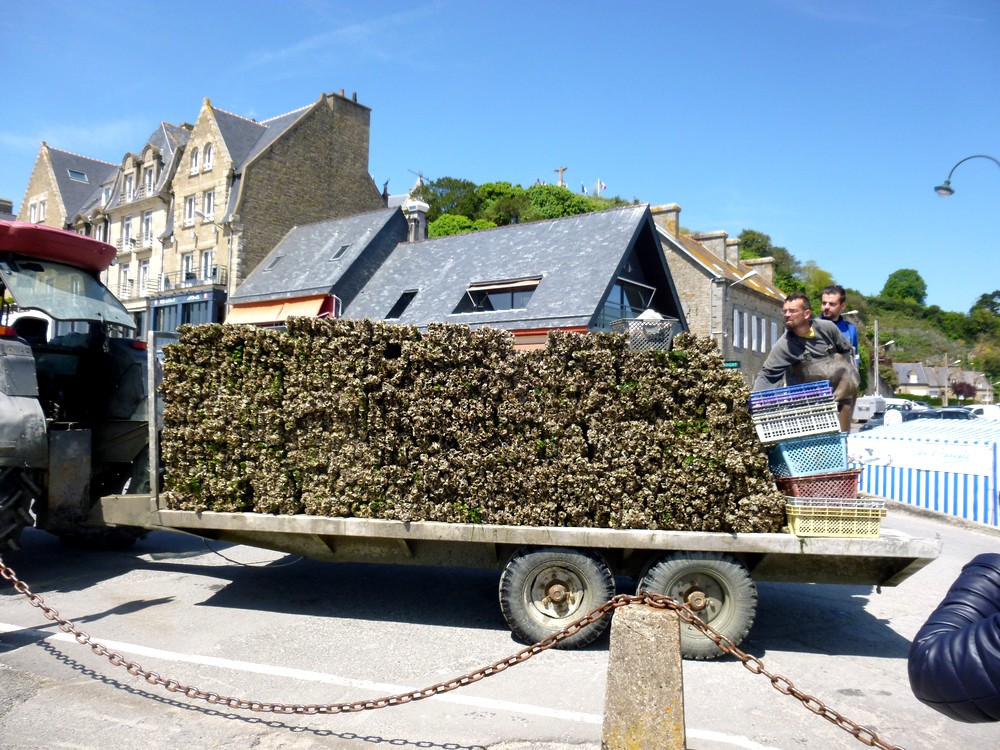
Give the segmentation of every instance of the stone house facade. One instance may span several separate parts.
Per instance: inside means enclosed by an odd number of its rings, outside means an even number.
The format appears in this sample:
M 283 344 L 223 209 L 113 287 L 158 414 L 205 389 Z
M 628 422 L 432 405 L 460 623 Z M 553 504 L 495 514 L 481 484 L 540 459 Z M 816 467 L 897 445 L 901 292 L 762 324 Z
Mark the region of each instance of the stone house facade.
M 728 366 L 738 368 L 749 385 L 753 381 L 773 343 L 784 333 L 782 307 L 785 296 L 773 283 L 773 258 L 739 260 L 739 240 L 722 231 L 687 235 L 680 231 L 679 217 L 681 210 L 677 203 L 651 207 L 668 266 L 684 308 L 690 332 L 713 338 Z
M 117 247 L 117 264 L 108 270 L 106 281 L 133 313 L 141 333 L 150 328 L 172 332 L 179 324 L 222 321 L 228 296 L 293 226 L 383 208 L 385 200 L 368 173 L 370 109 L 341 93 L 322 95 L 312 104 L 269 120 L 258 121 L 217 109 L 205 98 L 195 123 L 176 126 L 163 123 L 137 154 L 127 152 L 120 165 L 110 165 L 90 183 L 86 196 L 74 202 L 62 201 L 57 212 L 53 210 L 49 152 L 44 142 L 18 219 L 25 221 L 39 220 L 39 200 L 46 198 L 45 223 L 96 237 Z
M 42 141 L 23 200 L 17 214 L 18 220 L 64 229 L 70 228 L 73 217 L 87 204 L 91 202 L 100 185 L 112 178 L 117 165 L 53 148 Z

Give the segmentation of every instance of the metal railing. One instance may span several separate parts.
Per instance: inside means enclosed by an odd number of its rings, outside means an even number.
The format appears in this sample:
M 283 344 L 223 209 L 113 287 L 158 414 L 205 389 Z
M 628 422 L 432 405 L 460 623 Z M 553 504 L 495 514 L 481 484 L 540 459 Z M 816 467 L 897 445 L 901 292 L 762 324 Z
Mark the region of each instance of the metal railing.
M 188 271 L 180 271 L 161 274 L 159 291 L 164 291 L 201 286 L 221 286 L 226 284 L 228 279 L 227 267 L 214 264 L 207 272 L 201 268 Z

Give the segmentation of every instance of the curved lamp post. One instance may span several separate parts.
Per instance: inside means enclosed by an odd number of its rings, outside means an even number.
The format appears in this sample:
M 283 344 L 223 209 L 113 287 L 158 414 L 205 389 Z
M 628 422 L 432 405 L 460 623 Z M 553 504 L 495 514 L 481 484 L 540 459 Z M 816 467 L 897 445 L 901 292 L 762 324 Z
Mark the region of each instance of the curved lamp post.
M 939 195 L 945 197 L 953 195 L 955 191 L 950 184 L 951 178 L 956 168 L 961 164 L 972 159 L 983 158 L 991 160 L 1000 168 L 1000 160 L 990 155 L 972 155 L 961 160 L 954 165 L 949 173 L 948 178 L 940 185 L 934 188 L 935 192 Z

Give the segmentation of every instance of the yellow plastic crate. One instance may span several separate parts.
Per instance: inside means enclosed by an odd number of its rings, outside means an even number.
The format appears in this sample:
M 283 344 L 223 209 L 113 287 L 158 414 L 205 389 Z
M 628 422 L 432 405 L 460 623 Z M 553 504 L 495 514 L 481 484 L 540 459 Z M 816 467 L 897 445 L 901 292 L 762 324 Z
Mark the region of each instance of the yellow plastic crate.
M 880 534 L 881 519 L 886 515 L 884 500 L 850 500 L 827 498 L 799 498 L 787 497 L 786 508 L 791 534 L 804 537 L 854 537 L 877 538 Z

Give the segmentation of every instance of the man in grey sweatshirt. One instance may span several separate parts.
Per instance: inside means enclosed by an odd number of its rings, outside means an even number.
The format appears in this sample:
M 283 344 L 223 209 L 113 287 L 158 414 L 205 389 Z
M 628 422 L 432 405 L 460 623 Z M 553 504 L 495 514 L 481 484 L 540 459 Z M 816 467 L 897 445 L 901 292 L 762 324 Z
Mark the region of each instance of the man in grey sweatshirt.
M 823 380 L 829 380 L 837 405 L 841 432 L 849 432 L 860 378 L 853 354 L 853 347 L 833 322 L 817 318 L 813 320 L 810 301 L 805 294 L 793 293 L 787 297 L 783 305 L 785 332 L 773 346 L 756 378 L 752 390 L 757 391 L 777 387 L 783 378 L 788 386 Z

